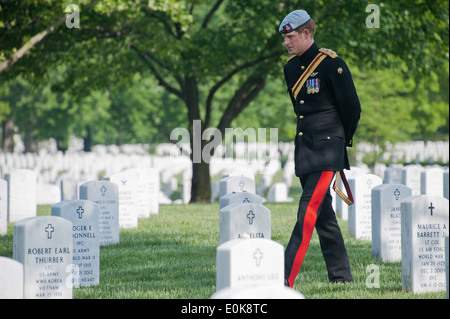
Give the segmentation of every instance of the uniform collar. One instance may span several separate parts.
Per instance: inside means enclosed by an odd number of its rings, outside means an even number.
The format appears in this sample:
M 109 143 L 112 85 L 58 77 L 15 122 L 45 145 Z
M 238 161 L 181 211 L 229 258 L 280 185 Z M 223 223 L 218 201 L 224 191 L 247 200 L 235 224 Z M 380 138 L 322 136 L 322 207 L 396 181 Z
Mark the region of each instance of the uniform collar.
M 307 64 L 311 62 L 316 56 L 318 53 L 319 49 L 316 43 L 314 41 L 313 43 L 308 50 L 307 48 L 307 50 L 300 56 L 299 55 L 299 60 L 303 63 Z

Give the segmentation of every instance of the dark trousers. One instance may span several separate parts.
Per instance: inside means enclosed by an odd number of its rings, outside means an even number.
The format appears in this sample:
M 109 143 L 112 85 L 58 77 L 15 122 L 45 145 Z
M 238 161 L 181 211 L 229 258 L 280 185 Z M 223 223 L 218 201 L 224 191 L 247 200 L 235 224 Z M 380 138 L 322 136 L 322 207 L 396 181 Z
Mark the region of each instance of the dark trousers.
M 318 235 L 321 248 L 325 261 L 328 273 L 329 280 L 333 282 L 349 282 L 353 280 L 351 274 L 350 265 L 343 239 L 332 205 L 332 198 L 330 192 L 330 185 L 334 175 L 333 171 L 324 171 L 301 176 L 300 180 L 303 190 L 300 200 L 296 224 L 285 252 L 285 279 L 287 284 L 292 287 L 302 264 L 305 255 L 309 245 L 312 234 L 315 226 Z

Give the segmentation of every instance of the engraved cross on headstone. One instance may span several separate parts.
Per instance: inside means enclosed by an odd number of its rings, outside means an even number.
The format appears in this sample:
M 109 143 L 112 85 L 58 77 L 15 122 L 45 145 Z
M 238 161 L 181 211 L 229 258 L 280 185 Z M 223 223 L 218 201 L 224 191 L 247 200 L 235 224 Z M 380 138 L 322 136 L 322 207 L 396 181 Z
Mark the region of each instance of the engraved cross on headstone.
M 261 259 L 263 258 L 263 254 L 259 248 L 257 248 L 253 255 L 253 257 L 256 261 L 256 265 L 258 268 L 261 264 Z
M 249 220 L 249 224 L 251 225 L 253 224 L 253 220 L 255 217 L 255 215 L 251 209 L 247 215 L 247 219 Z
M 50 239 L 52 238 L 52 234 L 54 231 L 54 226 L 53 228 L 52 224 L 48 224 L 46 228 L 45 229 L 46 233 L 47 231 L 47 238 Z
M 84 210 L 82 206 L 79 206 L 78 210 L 77 208 L 77 212 L 80 220 L 81 218 L 82 220 L 82 216 L 84 212 Z
M 396 189 L 394 192 L 395 199 L 398 200 L 399 200 L 400 193 L 399 189 Z
M 433 209 L 435 209 L 435 208 L 432 203 L 431 201 L 429 208 L 428 206 L 429 210 L 430 208 L 431 216 L 433 216 Z
M 103 185 L 100 189 L 100 190 L 102 194 L 102 196 L 105 196 L 106 191 L 107 191 L 106 187 Z
M 245 183 L 242 181 L 240 181 L 239 186 L 241 191 L 243 192 L 244 190 Z

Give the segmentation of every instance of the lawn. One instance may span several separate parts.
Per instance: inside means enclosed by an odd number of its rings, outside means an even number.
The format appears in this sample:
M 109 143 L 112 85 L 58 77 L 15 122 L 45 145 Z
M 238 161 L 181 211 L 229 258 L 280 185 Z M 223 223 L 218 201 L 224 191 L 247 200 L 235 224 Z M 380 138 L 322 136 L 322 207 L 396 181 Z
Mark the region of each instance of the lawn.
M 100 285 L 90 288 L 74 288 L 73 299 L 139 299 L 207 299 L 215 292 L 216 268 L 216 250 L 219 240 L 219 203 L 205 204 L 177 205 L 160 205 L 160 214 L 144 219 L 139 219 L 138 229 L 120 229 L 120 243 L 108 246 L 102 246 L 100 252 Z M 351 264 L 354 282 L 349 284 L 332 284 L 328 282 L 326 269 L 316 232 L 314 233 L 300 273 L 293 287 L 309 299 L 445 299 L 445 292 L 424 294 L 415 294 L 402 291 L 401 272 L 401 263 L 385 263 L 371 256 L 371 243 L 367 241 L 357 240 L 348 235 L 346 221 L 339 220 L 344 237 Z M 271 203 L 264 204 L 271 210 L 272 224 L 272 239 L 286 246 L 295 222 L 297 207 L 296 202 L 279 204 Z M 0 255 L 12 258 L 13 252 L 13 224 L 8 226 L 8 234 L 0 237 Z M 51 206 L 38 206 L 38 215 L 49 215 Z M 379 271 L 379 285 L 373 285 L 373 268 Z

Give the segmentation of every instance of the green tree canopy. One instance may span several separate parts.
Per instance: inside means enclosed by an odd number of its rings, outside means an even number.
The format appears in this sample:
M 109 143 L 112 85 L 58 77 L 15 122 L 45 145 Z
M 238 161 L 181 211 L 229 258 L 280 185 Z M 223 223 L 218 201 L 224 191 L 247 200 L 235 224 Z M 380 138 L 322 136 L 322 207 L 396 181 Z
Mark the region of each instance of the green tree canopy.
M 316 40 L 320 46 L 331 48 L 358 67 L 363 72 L 387 68 L 400 70 L 406 78 L 410 77 L 417 83 L 425 77 L 435 75 L 448 59 L 448 2 L 444 0 L 399 0 L 379 4 L 379 28 L 370 28 L 365 24 L 371 12 L 366 12 L 367 4 L 354 0 L 327 1 L 323 0 L 292 1 L 250 0 L 244 1 L 222 0 L 135 0 L 103 0 L 79 1 L 79 28 L 68 28 L 64 23 L 67 18 L 65 10 L 70 1 L 21 1 L 3 0 L 0 5 L 0 60 L 11 61 L 0 75 L 1 79 L 11 79 L 20 74 L 34 83 L 51 82 L 53 90 L 69 93 L 75 104 L 95 91 L 108 92 L 112 98 L 134 83 L 136 72 L 144 78 L 153 77 L 162 88 L 180 101 L 171 107 L 184 108 L 174 112 L 187 115 L 185 121 L 193 139 L 193 120 L 201 120 L 203 130 L 209 127 L 216 127 L 222 132 L 239 116 L 262 91 L 271 75 L 280 79 L 286 54 L 278 30 L 279 22 L 292 10 L 302 8 L 308 11 L 316 22 Z M 121 97 L 116 97 L 109 106 L 111 125 L 124 125 L 119 121 L 135 121 L 139 113 L 148 111 L 141 103 L 131 106 Z M 192 201 L 209 200 L 209 167 L 207 163 L 193 163 Z M 49 78 L 57 65 L 65 69 L 55 80 Z M 31 41 L 34 36 L 46 31 L 39 41 Z M 24 54 L 16 55 L 24 47 L 29 47 Z M 415 112 L 430 112 L 417 106 Z M 89 128 L 89 120 L 83 124 Z M 77 116 L 77 111 L 68 113 Z

